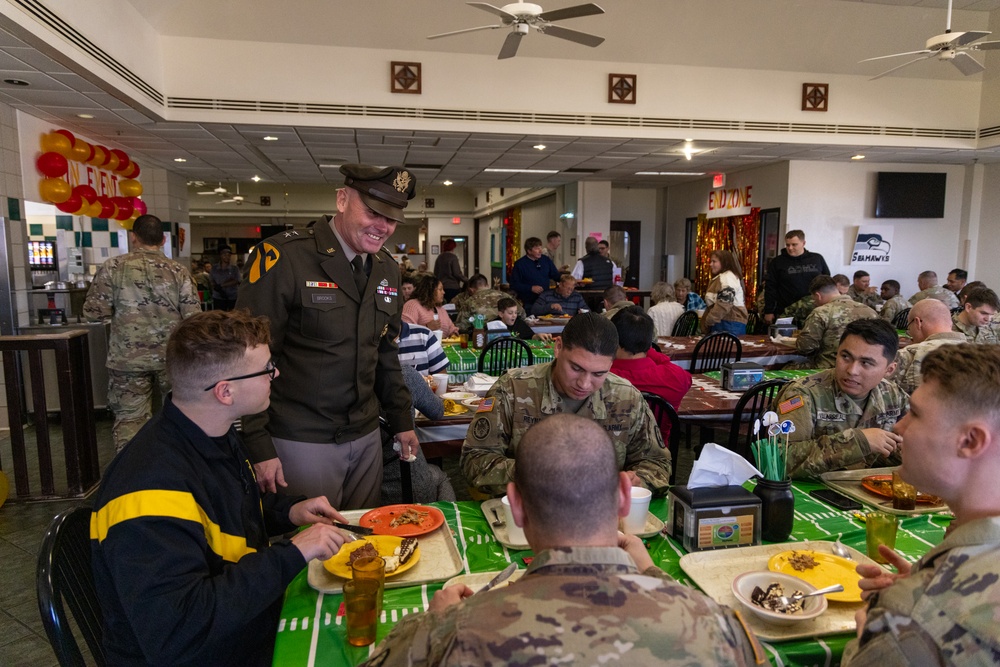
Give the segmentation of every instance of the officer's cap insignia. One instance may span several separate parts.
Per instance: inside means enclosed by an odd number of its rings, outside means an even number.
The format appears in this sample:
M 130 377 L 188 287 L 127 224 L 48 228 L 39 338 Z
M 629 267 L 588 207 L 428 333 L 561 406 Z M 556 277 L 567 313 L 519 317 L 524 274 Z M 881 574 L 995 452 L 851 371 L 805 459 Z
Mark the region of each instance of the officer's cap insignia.
M 409 186 L 411 179 L 411 177 L 407 171 L 399 171 L 397 174 L 393 182 L 393 187 L 400 193 L 406 192 Z

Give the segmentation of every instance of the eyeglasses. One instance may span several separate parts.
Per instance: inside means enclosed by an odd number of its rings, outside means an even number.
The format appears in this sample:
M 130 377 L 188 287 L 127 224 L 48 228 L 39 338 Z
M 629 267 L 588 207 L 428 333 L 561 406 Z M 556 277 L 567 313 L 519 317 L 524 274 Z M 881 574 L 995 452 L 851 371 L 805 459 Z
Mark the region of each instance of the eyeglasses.
M 265 368 L 261 371 L 239 376 L 227 378 L 217 381 L 212 385 L 204 389 L 204 391 L 211 391 L 220 382 L 228 382 L 252 378 L 264 375 L 268 375 L 270 380 L 274 379 L 276 371 L 276 366 L 272 360 L 269 360 Z
M 920 321 L 920 317 L 915 317 L 912 319 L 907 323 L 906 330 L 908 330 L 916 323 Z

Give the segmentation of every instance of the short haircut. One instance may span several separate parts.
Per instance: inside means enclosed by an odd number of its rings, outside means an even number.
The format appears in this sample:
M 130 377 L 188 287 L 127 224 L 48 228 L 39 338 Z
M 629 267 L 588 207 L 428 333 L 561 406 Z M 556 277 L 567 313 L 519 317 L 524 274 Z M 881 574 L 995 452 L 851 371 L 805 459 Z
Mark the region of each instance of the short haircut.
M 541 247 L 544 243 L 537 237 L 530 237 L 525 240 L 524 245 L 525 251 L 528 252 L 537 247 Z
M 825 275 L 818 275 L 811 280 L 809 287 L 809 294 L 820 293 L 824 293 L 837 290 L 837 285 L 832 277 Z
M 798 238 L 804 242 L 805 240 L 805 233 L 801 230 L 796 229 L 794 230 L 790 230 L 786 233 L 784 239 L 788 240 L 794 237 Z
M 971 305 L 974 309 L 984 305 L 991 307 L 996 311 L 1000 310 L 1000 300 L 994 291 L 986 287 L 977 287 L 968 293 L 966 300 L 966 305 Z
M 615 327 L 609 319 L 600 314 L 592 312 L 574 314 L 565 327 L 561 336 L 562 346 L 567 349 L 582 349 L 599 356 L 614 357 L 618 348 L 618 336 Z
M 539 532 L 569 543 L 594 535 L 594 526 L 614 526 L 618 516 L 619 470 L 609 436 L 596 422 L 567 412 L 547 417 L 527 430 L 516 448 L 513 481 L 521 498 L 528 520 Z
M 567 283 L 571 281 L 575 283 L 577 279 L 570 272 L 560 273 L 559 279 L 558 283 Z
M 738 277 L 742 279 L 742 272 L 740 268 L 738 260 L 732 251 L 716 249 L 711 252 L 711 256 L 715 257 L 719 260 L 721 267 L 720 274 L 729 271 Z
M 650 297 L 652 304 L 655 305 L 661 302 L 671 302 L 675 300 L 674 289 L 668 282 L 658 281 L 652 287 Z
M 555 238 L 561 238 L 561 234 L 557 231 L 553 230 L 549 232 L 548 233 L 545 240 L 550 241 Z
M 482 274 L 476 274 L 470 278 L 468 282 L 467 287 L 471 287 L 480 288 L 489 286 L 489 280 Z
M 517 307 L 518 304 L 516 300 L 510 297 L 503 297 L 497 301 L 497 309 L 498 313 L 506 310 L 512 307 Z
M 870 277 L 870 275 L 867 271 L 861 270 L 857 270 L 853 275 L 853 280 L 857 280 L 860 278 L 866 277 Z
M 406 275 L 401 278 L 401 284 L 410 284 L 415 286 L 417 279 L 414 275 Z
M 690 291 L 692 287 L 692 283 L 691 280 L 685 277 L 682 277 L 674 282 L 674 286 L 675 290 L 681 288 L 685 288 Z
M 624 289 L 620 286 L 615 285 L 605 289 L 602 295 L 603 299 L 613 304 L 626 299 L 626 294 Z
M 598 246 L 598 240 L 594 237 L 590 236 L 585 239 L 585 251 L 588 253 L 592 252 L 596 250 Z
M 901 287 L 899 282 L 895 280 L 890 279 L 883 282 L 881 286 L 887 286 L 894 290 L 898 294 L 900 291 Z
M 933 280 L 936 282 L 938 277 L 935 271 L 928 270 L 921 272 L 918 276 L 918 280 Z
M 611 321 L 618 333 L 618 343 L 620 348 L 631 354 L 638 354 L 647 352 L 650 348 L 655 337 L 655 326 L 651 317 L 647 314 L 638 305 L 632 305 L 621 310 L 612 317 Z
M 960 280 L 967 280 L 968 276 L 968 272 L 959 268 L 956 268 L 949 272 L 949 273 L 953 275 Z
M 981 281 L 973 281 L 968 283 L 959 291 L 958 296 L 960 303 L 964 304 L 967 299 L 969 294 L 975 289 L 987 286 Z
M 435 294 L 437 287 L 441 282 L 434 274 L 423 274 L 418 277 L 415 286 L 412 296 L 418 303 L 427 308 L 433 308 L 436 306 L 435 299 Z
M 983 417 L 991 420 L 994 430 L 998 428 L 1000 420 L 1000 346 L 963 343 L 956 345 L 942 345 L 927 354 L 921 363 L 921 371 L 924 382 L 932 380 L 937 381 L 939 389 L 938 397 L 946 403 L 949 410 L 967 417 Z
M 888 322 L 879 318 L 866 318 L 853 321 L 846 326 L 840 340 L 841 345 L 850 334 L 860 337 L 868 344 L 882 347 L 883 355 L 888 363 L 892 363 L 898 350 L 899 340 L 898 335 L 894 327 Z
M 598 243 L 599 247 L 600 246 L 610 247 L 609 241 L 601 239 Z
M 143 245 L 159 245 L 164 239 L 164 234 L 162 222 L 157 216 L 148 214 L 137 217 L 134 222 L 131 231 Z
M 179 323 L 168 339 L 166 351 L 166 369 L 175 397 L 182 400 L 190 400 L 203 395 L 206 387 L 240 371 L 240 364 L 249 349 L 261 345 L 268 345 L 271 339 L 268 318 L 264 316 L 253 316 L 246 308 L 232 311 L 215 310 L 196 313 Z
M 851 286 L 851 282 L 846 275 L 842 274 L 837 274 L 831 277 L 836 285 L 848 287 L 847 286 Z

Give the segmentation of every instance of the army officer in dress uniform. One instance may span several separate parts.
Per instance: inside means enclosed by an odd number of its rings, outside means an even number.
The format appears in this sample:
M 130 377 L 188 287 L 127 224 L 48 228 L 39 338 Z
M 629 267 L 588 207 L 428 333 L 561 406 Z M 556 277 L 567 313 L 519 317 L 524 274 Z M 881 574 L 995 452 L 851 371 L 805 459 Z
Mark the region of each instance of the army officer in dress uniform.
M 236 306 L 270 318 L 273 360 L 283 371 L 273 384 L 269 411 L 244 418 L 245 441 L 254 460 L 259 486 L 269 491 L 285 485 L 291 494 L 325 495 L 336 508 L 353 509 L 378 505 L 382 473 L 381 443 L 378 420 L 380 403 L 401 446 L 401 458 L 416 454 L 419 445 L 413 427 L 410 396 L 402 379 L 395 340 L 400 332 L 399 268 L 384 246 L 399 222 L 406 222 L 403 212 L 415 191 L 415 176 L 400 167 L 379 168 L 361 165 L 344 165 L 345 187 L 337 191 L 337 215 L 321 219 L 307 230 L 282 232 L 256 245 L 247 262 Z

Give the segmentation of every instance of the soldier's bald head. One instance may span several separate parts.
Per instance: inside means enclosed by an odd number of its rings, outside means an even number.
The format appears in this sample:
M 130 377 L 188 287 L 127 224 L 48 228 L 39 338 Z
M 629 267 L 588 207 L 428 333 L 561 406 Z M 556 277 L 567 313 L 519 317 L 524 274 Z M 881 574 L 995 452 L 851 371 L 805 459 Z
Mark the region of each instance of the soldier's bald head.
M 951 331 L 953 324 L 950 309 L 942 302 L 936 299 L 927 298 L 917 302 L 911 309 L 909 316 L 910 323 L 918 318 L 921 322 L 921 328 L 924 340 L 929 335 Z

